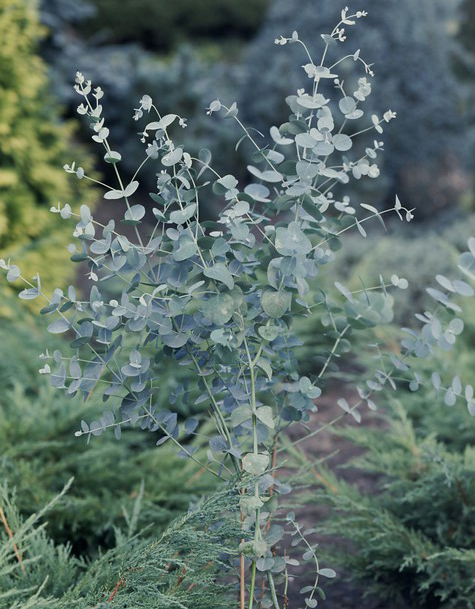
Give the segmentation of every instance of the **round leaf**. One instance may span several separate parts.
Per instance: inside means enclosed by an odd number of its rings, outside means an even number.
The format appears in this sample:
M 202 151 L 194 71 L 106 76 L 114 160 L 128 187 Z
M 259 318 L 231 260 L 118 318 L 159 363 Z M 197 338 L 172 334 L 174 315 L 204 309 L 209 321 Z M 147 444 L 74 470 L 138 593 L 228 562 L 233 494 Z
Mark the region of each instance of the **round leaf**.
M 262 295 L 261 300 L 261 304 L 264 311 L 269 317 L 277 319 L 283 316 L 287 312 L 291 305 L 292 297 L 291 293 L 283 291 L 267 290 Z
M 266 454 L 259 454 L 249 453 L 243 458 L 242 463 L 244 470 L 249 473 L 255 476 L 259 476 L 263 474 L 266 470 L 268 466 L 269 462 L 269 456 Z

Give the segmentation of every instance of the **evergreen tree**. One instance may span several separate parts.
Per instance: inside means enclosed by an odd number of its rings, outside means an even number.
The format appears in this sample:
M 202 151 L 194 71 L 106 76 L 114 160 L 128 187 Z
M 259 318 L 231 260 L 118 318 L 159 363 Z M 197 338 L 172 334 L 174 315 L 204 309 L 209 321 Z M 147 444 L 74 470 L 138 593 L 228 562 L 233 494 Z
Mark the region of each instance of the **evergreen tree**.
M 60 123 L 58 109 L 49 95 L 46 67 L 36 52 L 38 39 L 43 31 L 38 22 L 36 4 L 29 0 L 0 0 L 0 142 L 0 254 L 22 260 L 27 276 L 37 271 L 41 272 L 44 283 L 66 281 L 69 271 L 64 263 L 68 255 L 66 249 L 68 237 L 57 218 L 48 210 L 59 198 L 74 205 L 85 199 L 87 195 L 81 188 L 81 195 L 67 178 L 61 166 L 69 160 L 72 126 Z

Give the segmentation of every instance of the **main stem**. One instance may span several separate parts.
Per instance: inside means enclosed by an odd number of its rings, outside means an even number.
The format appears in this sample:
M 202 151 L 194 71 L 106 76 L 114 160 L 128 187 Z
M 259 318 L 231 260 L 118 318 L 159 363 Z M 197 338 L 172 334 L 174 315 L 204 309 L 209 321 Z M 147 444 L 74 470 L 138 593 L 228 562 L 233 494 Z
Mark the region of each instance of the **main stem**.
M 256 397 L 255 370 L 254 366 L 255 364 L 250 357 L 250 353 L 246 345 L 250 368 L 251 392 L 251 403 L 253 431 L 253 454 L 258 456 L 257 420 L 256 411 Z M 253 608 L 255 584 L 256 578 L 256 562 L 255 558 L 252 562 L 251 571 L 251 581 L 250 590 L 249 609 Z M 260 521 L 260 509 L 257 507 L 255 515 L 255 541 L 259 541 L 260 531 L 259 525 Z M 255 497 L 259 498 L 259 489 L 258 482 L 256 479 L 254 493 Z

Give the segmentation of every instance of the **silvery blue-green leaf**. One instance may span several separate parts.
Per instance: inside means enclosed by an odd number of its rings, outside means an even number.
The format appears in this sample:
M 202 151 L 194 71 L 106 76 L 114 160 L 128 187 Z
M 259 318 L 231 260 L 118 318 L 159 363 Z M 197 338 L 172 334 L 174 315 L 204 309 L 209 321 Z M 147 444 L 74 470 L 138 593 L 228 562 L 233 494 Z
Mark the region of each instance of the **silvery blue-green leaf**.
M 291 292 L 270 290 L 266 290 L 261 297 L 261 304 L 264 311 L 269 317 L 277 319 L 283 316 L 290 308 L 292 300 Z
M 336 42 L 335 38 L 330 35 L 326 34 L 320 34 L 321 38 L 322 38 L 326 45 L 331 46 L 336 46 L 337 44 L 337 40 Z M 313 588 L 309 588 L 311 589 L 307 591 L 309 591 Z
M 329 578 L 334 578 L 336 577 L 336 573 L 333 569 L 327 568 L 323 568 L 318 570 L 318 574 L 324 577 Z
M 274 423 L 274 419 L 273 415 L 272 408 L 268 406 L 263 406 L 256 409 L 256 417 L 265 425 L 271 429 L 274 429 L 275 424 Z
M 329 178 L 342 180 L 343 176 L 342 177 L 342 172 L 339 172 L 331 168 L 321 168 L 320 173 L 322 175 Z
M 317 113 L 318 120 L 317 125 L 318 130 L 323 134 L 333 131 L 334 127 L 334 122 L 333 117 L 331 111 L 329 107 L 322 107 Z
M 110 150 L 112 151 L 107 152 L 104 157 L 104 160 L 108 163 L 114 164 L 119 162 L 122 158 L 121 154 L 119 152 Z
M 239 200 L 233 207 L 232 209 L 234 217 L 239 217 L 248 214 L 250 211 L 250 207 L 248 202 L 247 201 Z
M 172 124 L 177 117 L 177 114 L 168 114 L 164 116 L 158 121 L 156 121 L 146 124 L 145 131 L 152 130 L 150 131 L 155 131 L 160 129 L 165 130 L 168 126 Z
M 219 179 L 218 178 L 217 183 L 221 185 L 227 190 L 231 190 L 236 188 L 238 184 L 237 180 L 233 175 L 229 174 Z
M 305 71 L 310 78 L 314 78 L 315 80 L 324 79 L 336 78 L 339 76 L 336 74 L 331 72 L 329 68 L 324 66 L 317 66 L 312 63 L 305 64 L 303 67 Z
M 63 219 L 68 219 L 70 218 L 72 214 L 72 210 L 70 205 L 69 204 L 65 204 L 62 209 L 61 208 L 60 214 Z
M 337 134 L 332 137 L 332 142 L 336 150 L 344 152 L 350 150 L 353 144 L 352 139 L 348 136 L 344 134 Z
M 28 288 L 30 289 L 25 289 L 21 291 L 18 295 L 20 299 L 30 300 L 33 299 L 37 298 L 40 294 L 39 290 L 36 288 Z
M 71 358 L 70 365 L 70 376 L 75 379 L 79 379 L 81 376 L 81 368 L 77 360 L 77 356 L 73 356 L 75 357 Z
M 308 377 L 304 376 L 299 379 L 299 385 L 300 391 L 310 399 L 314 399 L 319 398 L 322 392 L 321 389 L 313 384 Z
M 90 246 L 90 251 L 95 254 L 100 255 L 104 254 L 109 251 L 111 245 L 110 240 L 107 240 L 103 239 L 105 240 L 100 240 L 93 242 Z
M 236 427 L 249 420 L 252 418 L 252 411 L 249 405 L 244 405 L 235 408 L 231 413 L 231 426 Z
M 242 461 L 243 469 L 247 472 L 255 476 L 259 476 L 263 474 L 266 470 L 269 464 L 269 455 L 265 454 L 259 454 L 249 453 L 245 455 Z
M 347 413 L 350 413 L 351 410 L 350 406 L 345 398 L 341 398 L 337 400 L 337 402 L 338 406 Z
M 211 251 L 214 257 L 215 256 L 222 256 L 226 254 L 230 249 L 230 246 L 227 240 L 221 237 L 219 237 L 213 244 Z
M 264 503 L 259 497 L 249 496 L 241 496 L 240 501 L 240 505 L 243 512 L 250 514 L 256 511 L 257 508 L 263 507 Z
M 338 282 L 335 282 L 335 286 L 341 294 L 343 294 L 350 302 L 354 302 L 354 299 L 352 294 L 351 293 L 345 286 Z
M 88 343 L 89 343 L 93 335 L 94 329 L 92 323 L 89 321 L 84 321 L 78 324 L 77 331 L 77 335 L 71 343 L 71 348 L 76 348 Z
M 439 374 L 435 372 L 434 372 L 431 377 L 432 383 L 436 392 L 438 392 L 441 386 L 441 378 Z
M 353 97 L 347 96 L 340 100 L 339 105 L 340 111 L 345 115 L 350 114 L 356 110 L 357 106 L 357 104 Z
M 362 237 L 366 239 L 367 235 L 366 231 L 358 220 L 359 219 L 355 218 L 355 223 L 358 230 Z
M 273 371 L 270 362 L 266 359 L 261 357 L 256 361 L 256 366 L 260 368 L 265 372 L 267 376 L 269 381 L 272 380 Z
M 458 395 L 462 392 L 462 384 L 459 376 L 455 376 L 453 379 L 452 384 L 452 389 L 455 394 Z
M 267 150 L 263 152 L 263 153 L 267 160 L 271 162 L 273 165 L 277 165 L 282 163 L 285 159 L 285 155 L 284 155 L 276 150 L 268 149 Z
M 215 280 L 225 284 L 230 290 L 234 288 L 234 280 L 231 274 L 227 268 L 224 263 L 218 263 L 213 266 L 207 268 L 203 270 L 203 274 L 207 277 Z
M 466 297 L 470 297 L 474 295 L 474 291 L 472 287 L 467 283 L 463 281 L 459 280 L 454 280 L 453 283 L 453 287 L 456 293 Z
M 254 540 L 251 544 L 252 549 L 253 553 L 256 557 L 264 557 L 268 550 L 268 546 L 266 542 L 263 540 Z
M 311 163 L 307 161 L 302 160 L 297 162 L 296 167 L 297 175 L 303 180 L 310 180 L 314 178 L 318 175 L 319 169 L 319 165 L 315 163 Z
M 295 140 L 298 145 L 299 146 L 303 148 L 308 148 L 312 149 L 316 146 L 318 142 L 310 133 L 304 132 L 305 133 L 301 133 L 297 134 Z
M 283 180 L 283 176 L 278 172 L 274 170 L 266 170 L 262 171 L 255 167 L 248 164 L 247 168 L 250 173 L 259 179 L 263 181 L 274 183 L 280 182 Z
M 91 212 L 88 206 L 84 204 L 80 206 L 80 218 L 83 225 L 87 225 L 88 224 L 92 221 L 92 217 Z
M 101 143 L 105 140 L 106 140 L 109 135 L 109 129 L 104 127 L 99 130 L 97 134 L 93 135 L 92 138 L 95 142 Z
M 309 239 L 303 232 L 297 222 L 292 222 L 286 227 L 280 227 L 276 229 L 275 246 L 276 250 L 284 256 L 292 256 L 298 254 L 307 254 L 312 250 L 312 245 Z
M 192 203 L 186 207 L 182 210 L 176 210 L 170 213 L 170 221 L 175 224 L 180 225 L 191 219 L 194 215 L 197 207 L 196 203 Z
M 280 332 L 280 328 L 276 326 L 259 326 L 258 331 L 259 335 L 265 340 L 271 342 L 277 338 L 279 336 Z
M 226 118 L 233 118 L 237 116 L 238 115 L 238 111 L 237 102 L 233 102 L 226 112 L 225 117 Z
M 235 302 L 232 296 L 228 293 L 222 293 L 203 301 L 201 307 L 201 311 L 208 320 L 217 325 L 225 325 L 231 318 L 235 309 Z
M 126 211 L 124 216 L 125 220 L 134 222 L 138 222 L 144 217 L 145 213 L 145 206 L 138 204 L 132 206 Z
M 67 320 L 63 319 L 58 319 L 49 324 L 47 328 L 48 332 L 55 334 L 58 334 L 63 333 L 69 330 L 70 328 L 70 324 Z
M 284 146 L 289 145 L 293 143 L 293 141 L 291 138 L 285 137 L 282 136 L 279 130 L 276 126 L 272 126 L 270 129 L 270 134 L 273 140 L 276 144 Z
M 215 100 L 213 100 L 210 104 L 209 109 L 211 112 L 215 112 L 219 111 L 222 107 L 221 101 L 217 99 Z
M 65 388 L 66 372 L 66 367 L 63 362 L 55 373 L 51 374 L 50 379 L 50 383 L 52 387 L 59 388 Z
M 452 388 L 449 388 L 446 392 L 444 399 L 445 404 L 448 406 L 454 406 L 456 402 L 456 396 Z
M 133 195 L 135 193 L 139 186 L 139 182 L 137 181 L 131 181 L 126 187 L 124 191 L 124 197 L 129 197 Z
M 161 337 L 164 344 L 172 348 L 180 348 L 184 346 L 188 340 L 188 336 L 185 334 L 181 334 L 174 332 L 170 333 Z
M 429 295 L 435 300 L 444 304 L 448 302 L 448 298 L 446 294 L 436 289 L 432 288 L 427 288 L 426 290 Z
M 256 201 L 266 203 L 270 201 L 269 196 L 270 192 L 268 188 L 264 185 L 258 184 L 250 184 L 244 188 L 244 192 L 250 196 Z
M 14 265 L 10 265 L 10 266 L 7 273 L 7 281 L 12 282 L 16 281 L 20 276 L 20 270 L 18 266 Z
M 281 541 L 284 535 L 284 528 L 280 525 L 276 524 L 272 524 L 265 538 L 268 545 L 272 546 L 276 545 L 279 541 Z
M 111 200 L 120 199 L 124 197 L 124 191 L 120 190 L 110 190 L 103 194 L 105 199 Z
M 345 116 L 346 119 L 351 120 L 356 120 L 362 117 L 364 114 L 363 110 L 359 109 L 357 109 L 352 112 L 346 115 Z
M 232 341 L 234 336 L 232 332 L 229 329 L 219 328 L 212 331 L 210 335 L 210 339 L 214 342 L 223 346 L 228 347 Z
M 198 420 L 194 418 L 190 418 L 185 421 L 185 432 L 188 434 L 193 434 L 194 432 L 197 428 L 199 424 Z
M 460 257 L 458 266 L 461 271 L 470 278 L 475 281 L 475 256 L 468 252 L 464 252 Z
M 156 219 L 162 222 L 166 222 L 167 220 L 166 216 L 159 210 L 157 208 L 153 208 L 152 211 Z
M 186 234 L 182 234 L 177 242 L 177 246 L 173 253 L 172 257 L 177 262 L 186 260 L 194 256 L 197 252 L 197 247 L 195 242 L 192 237 Z
M 162 157 L 161 161 L 163 165 L 167 167 L 172 166 L 180 162 L 183 156 L 183 150 L 181 147 L 177 147 Z
M 464 321 L 458 318 L 454 318 L 456 319 L 451 320 L 448 327 L 448 330 L 452 333 L 456 335 L 460 335 L 462 332 L 464 328 Z
M 257 570 L 261 572 L 265 572 L 271 570 L 274 565 L 275 561 L 273 557 L 265 557 L 263 558 L 259 558 L 256 562 L 256 566 Z
M 451 292 L 455 292 L 455 290 L 451 280 L 439 274 L 440 275 L 436 275 L 436 281 L 445 289 Z
M 210 151 L 204 148 L 199 151 L 198 157 L 202 163 L 202 167 L 201 167 L 197 177 L 199 178 L 206 170 L 209 166 L 210 163 L 212 159 L 212 155 Z
M 321 141 L 323 142 L 318 142 L 314 148 L 313 149 L 314 154 L 318 155 L 319 156 L 327 156 L 333 153 L 335 148 L 332 142 L 330 141 Z
M 321 108 L 324 104 L 330 101 L 323 96 L 324 95 L 319 94 L 312 96 L 308 94 L 299 95 L 296 99 L 297 103 L 304 108 L 309 109 L 317 109 Z

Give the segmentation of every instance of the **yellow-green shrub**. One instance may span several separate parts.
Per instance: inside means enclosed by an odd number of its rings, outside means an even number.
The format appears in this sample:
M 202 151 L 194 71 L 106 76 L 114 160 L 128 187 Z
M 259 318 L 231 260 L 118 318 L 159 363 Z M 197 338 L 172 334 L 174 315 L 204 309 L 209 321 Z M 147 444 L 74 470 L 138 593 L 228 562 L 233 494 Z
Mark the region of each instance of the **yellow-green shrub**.
M 66 260 L 68 238 L 57 216 L 49 212 L 50 206 L 57 202 L 58 197 L 74 206 L 84 201 L 87 195 L 82 188 L 80 194 L 61 168 L 69 159 L 74 126 L 60 122 L 58 109 L 48 92 L 47 68 L 36 53 L 37 42 L 43 31 L 38 22 L 36 3 L 25 0 L 0 0 L 0 118 L 0 257 L 12 256 L 21 261 L 27 278 L 39 271 L 47 284 L 66 282 L 68 276 L 62 269 Z

